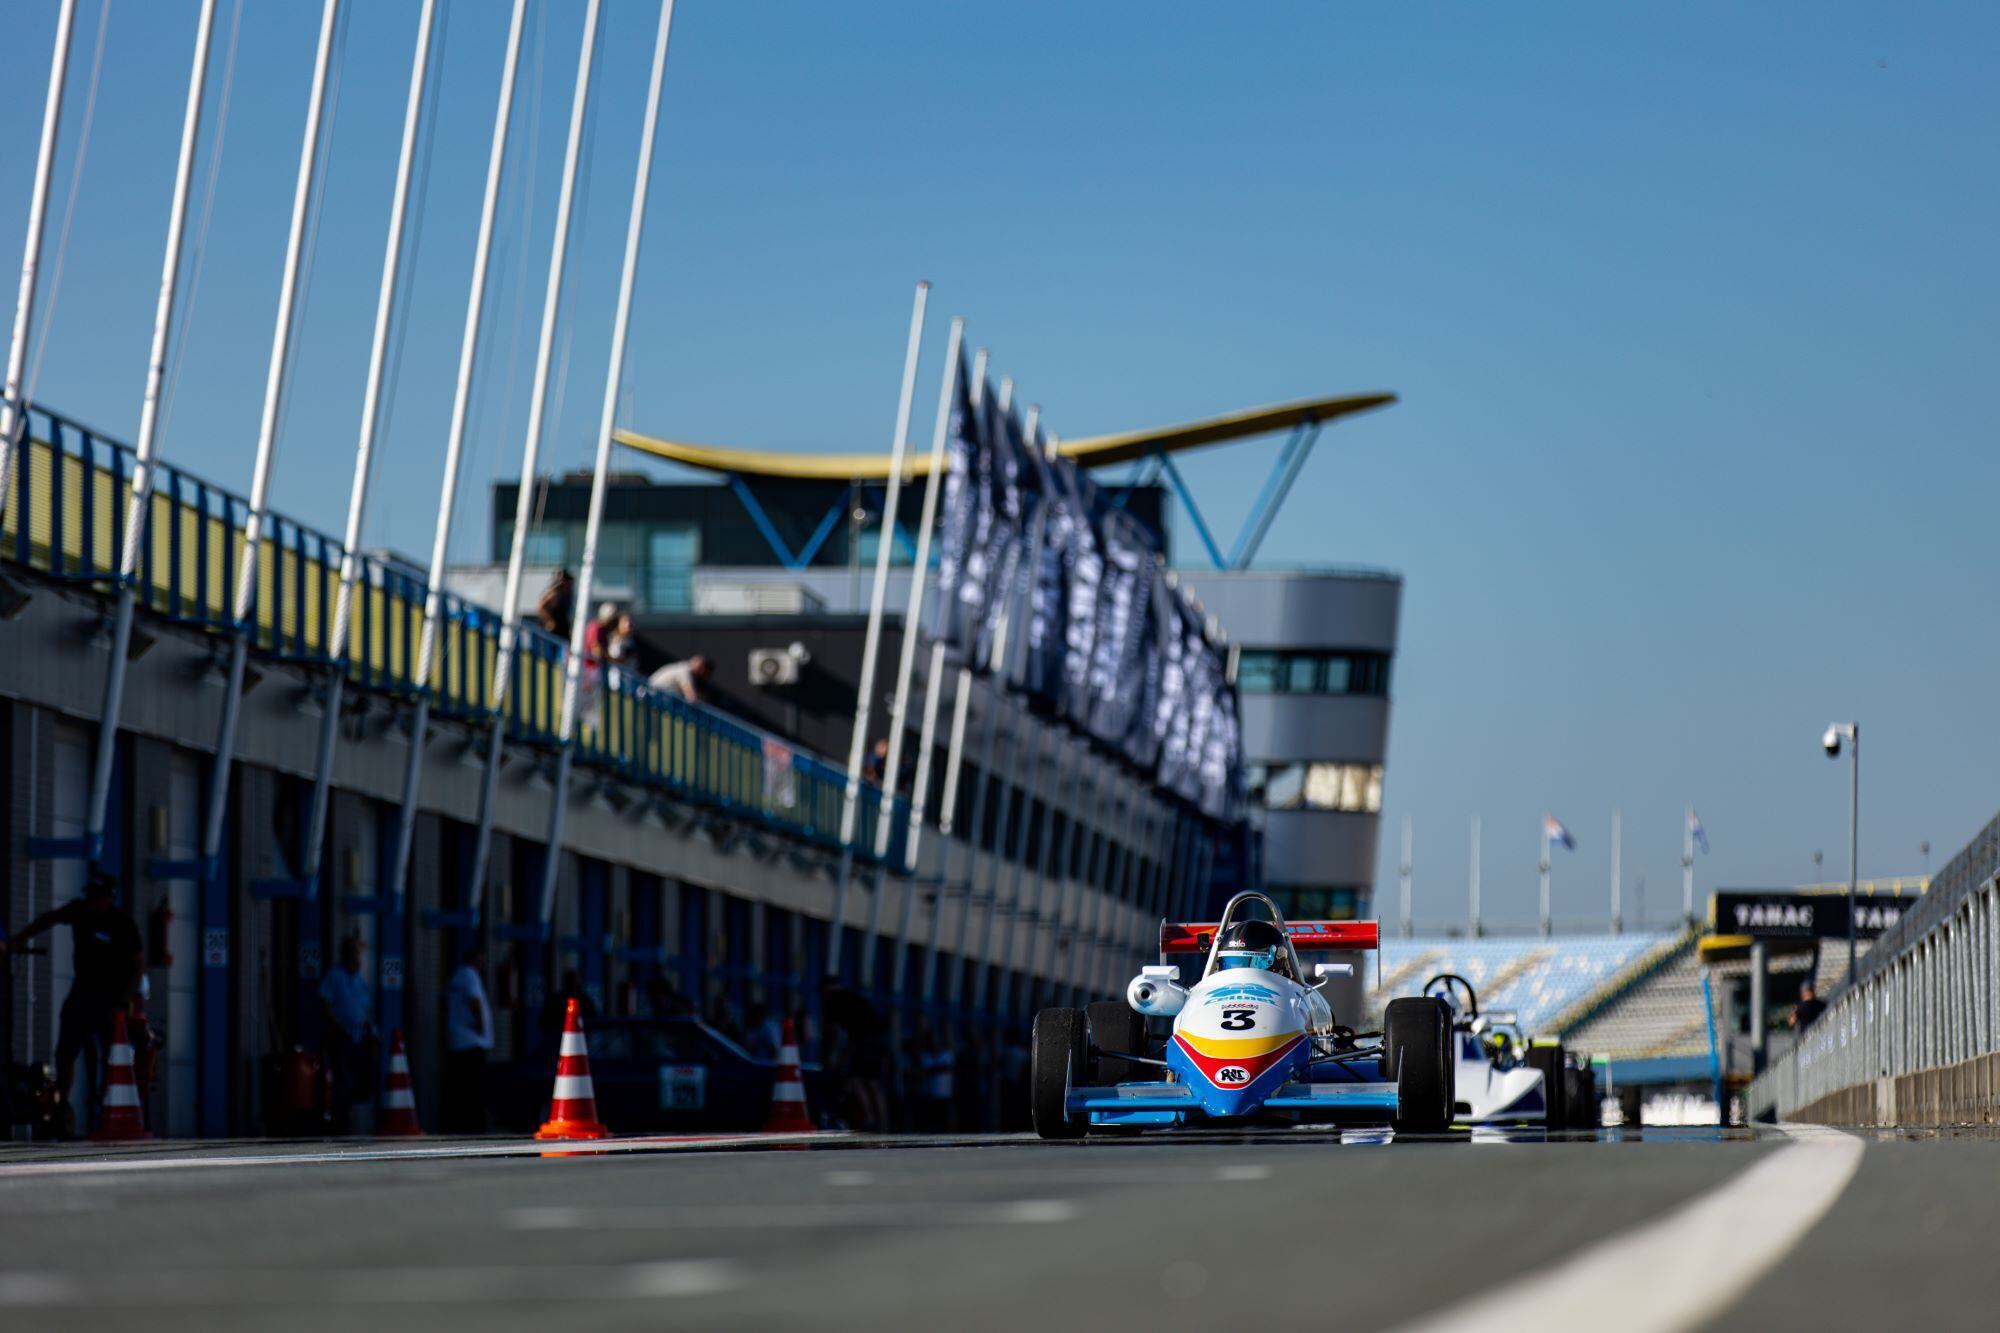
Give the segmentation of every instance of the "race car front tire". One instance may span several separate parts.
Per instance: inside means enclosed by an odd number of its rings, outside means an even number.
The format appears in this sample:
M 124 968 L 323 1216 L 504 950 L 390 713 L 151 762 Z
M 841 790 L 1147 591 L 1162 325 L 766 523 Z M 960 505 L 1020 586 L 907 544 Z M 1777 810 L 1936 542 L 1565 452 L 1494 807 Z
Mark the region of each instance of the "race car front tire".
M 1072 1008 L 1050 1008 L 1036 1014 L 1032 1036 L 1030 1081 L 1031 1087 L 1031 1114 L 1036 1133 L 1043 1139 L 1066 1139 L 1084 1136 L 1087 1124 L 1068 1118 L 1065 1101 L 1070 1086 L 1084 1082 L 1087 1057 L 1085 1012 Z
M 1454 1112 L 1456 1066 L 1452 1059 L 1450 1008 L 1441 1000 L 1425 997 L 1408 997 L 1390 1000 L 1385 1013 L 1383 1047 L 1383 1079 L 1398 1085 L 1398 1109 L 1392 1124 L 1398 1133 L 1440 1133 L 1449 1128 Z
M 1145 1019 L 1122 1000 L 1092 1002 L 1085 1008 L 1090 1045 L 1098 1053 L 1090 1082 L 1104 1084 L 1145 1080 L 1148 1076 L 1146 1066 L 1115 1058 L 1122 1054 L 1144 1055 L 1146 1051 Z

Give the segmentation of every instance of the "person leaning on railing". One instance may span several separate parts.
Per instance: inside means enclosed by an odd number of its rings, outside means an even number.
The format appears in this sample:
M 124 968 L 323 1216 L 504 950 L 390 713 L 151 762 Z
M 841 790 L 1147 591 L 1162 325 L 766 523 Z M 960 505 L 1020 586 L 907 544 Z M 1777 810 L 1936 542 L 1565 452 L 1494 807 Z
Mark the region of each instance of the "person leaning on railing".
M 538 599 L 536 613 L 537 622 L 544 631 L 565 641 L 569 638 L 575 613 L 576 585 L 570 570 L 560 567 L 551 578 Z
M 648 682 L 655 688 L 677 696 L 689 702 L 704 702 L 706 683 L 712 674 L 712 663 L 704 655 L 696 654 L 684 660 L 669 663 L 652 673 Z

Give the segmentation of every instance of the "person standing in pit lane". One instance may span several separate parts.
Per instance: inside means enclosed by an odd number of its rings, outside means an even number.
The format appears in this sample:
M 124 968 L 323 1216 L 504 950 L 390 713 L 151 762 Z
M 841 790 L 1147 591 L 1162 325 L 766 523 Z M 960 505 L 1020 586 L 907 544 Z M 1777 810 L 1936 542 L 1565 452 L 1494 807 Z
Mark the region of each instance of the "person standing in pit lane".
M 56 1056 L 58 1096 L 67 1103 L 79 1055 L 85 1056 L 88 1092 L 87 1120 L 94 1122 L 105 1076 L 103 1062 L 109 1050 L 113 1018 L 137 992 L 143 972 L 143 941 L 130 915 L 117 904 L 117 880 L 101 869 L 88 876 L 83 897 L 35 918 L 13 939 L 16 946 L 59 926 L 70 926 L 73 940 L 73 980 L 60 1012 Z M 90 1128 L 71 1113 L 73 1132 L 83 1132 Z M 0 951 L 9 947 L 0 939 Z
M 925 1033 L 920 1045 L 920 1130 L 939 1134 L 951 1132 L 954 1126 L 953 1109 L 955 1056 L 948 1044 L 934 1030 Z
M 363 972 L 363 944 L 359 935 L 350 934 L 341 941 L 338 965 L 325 973 L 319 992 L 324 1010 L 324 1057 L 330 1085 L 330 1111 L 333 1133 L 353 1133 L 355 1106 L 372 1101 L 379 1063 L 379 1042 L 372 1027 L 373 1002 L 369 984 Z
M 839 1034 L 841 1039 L 834 1062 L 826 1062 L 828 1073 L 837 1075 L 849 1127 L 867 1132 L 881 1132 L 888 1127 L 887 1099 L 883 1084 L 890 1052 L 882 1021 L 874 1005 L 859 993 L 828 976 L 821 983 L 821 1012 L 825 1025 Z
M 443 1104 L 443 1128 L 447 1134 L 483 1134 L 488 1129 L 484 1101 L 484 1074 L 487 1057 L 494 1044 L 492 1013 L 483 980 L 484 954 L 477 945 L 467 949 L 448 986 L 448 1051 Z

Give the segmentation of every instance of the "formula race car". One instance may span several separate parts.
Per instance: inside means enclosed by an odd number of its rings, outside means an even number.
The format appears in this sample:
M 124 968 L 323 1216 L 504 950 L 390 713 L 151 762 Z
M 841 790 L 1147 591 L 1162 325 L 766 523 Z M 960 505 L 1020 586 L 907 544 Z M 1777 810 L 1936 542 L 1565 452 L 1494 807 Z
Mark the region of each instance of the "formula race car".
M 1471 1124 L 1541 1124 L 1550 1129 L 1596 1128 L 1595 1077 L 1586 1064 L 1572 1060 L 1560 1040 L 1544 1038 L 1531 1041 L 1524 1036 L 1515 1013 L 1504 1011 L 1481 1012 L 1473 986 L 1465 977 L 1447 972 L 1429 979 L 1421 993 L 1445 1003 L 1451 1011 L 1456 1085 L 1456 1121 Z
M 1132 1129 L 1154 1126 L 1323 1122 L 1392 1124 L 1399 1132 L 1438 1133 L 1452 1122 L 1455 1098 L 1450 1005 L 1435 996 L 1392 1000 L 1381 1033 L 1359 1033 L 1338 1024 L 1321 990 L 1332 977 L 1352 973 L 1352 964 L 1323 961 L 1306 981 L 1297 950 L 1375 949 L 1379 943 L 1378 922 L 1285 922 L 1274 903 L 1262 893 L 1246 892 L 1231 898 L 1217 924 L 1163 924 L 1160 965 L 1145 967 L 1127 988 L 1126 1000 L 1043 1010 L 1034 1022 L 1031 1074 L 1032 1118 L 1038 1134 L 1048 1139 L 1081 1137 L 1093 1128 Z M 1176 955 L 1206 954 L 1198 980 L 1184 987 L 1177 967 L 1163 960 Z M 1162 1039 L 1149 1032 L 1148 1019 L 1171 1029 Z

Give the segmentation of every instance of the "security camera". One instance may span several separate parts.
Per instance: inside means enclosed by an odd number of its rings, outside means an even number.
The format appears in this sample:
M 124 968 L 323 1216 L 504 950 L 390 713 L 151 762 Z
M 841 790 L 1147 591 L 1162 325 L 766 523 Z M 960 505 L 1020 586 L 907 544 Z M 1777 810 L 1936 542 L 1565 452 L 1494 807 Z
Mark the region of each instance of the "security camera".
M 1823 747 L 1829 758 L 1837 758 L 1841 751 L 1842 738 L 1839 727 L 1835 725 L 1830 725 L 1824 734 L 1822 740 Z

